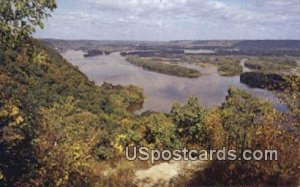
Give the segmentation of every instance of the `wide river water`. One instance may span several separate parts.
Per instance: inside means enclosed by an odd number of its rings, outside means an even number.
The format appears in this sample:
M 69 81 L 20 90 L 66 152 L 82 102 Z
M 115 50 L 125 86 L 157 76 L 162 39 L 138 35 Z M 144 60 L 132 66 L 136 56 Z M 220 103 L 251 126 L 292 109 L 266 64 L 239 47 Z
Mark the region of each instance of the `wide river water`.
M 169 112 L 174 101 L 182 102 L 186 102 L 188 96 L 197 96 L 202 104 L 207 107 L 219 105 L 225 100 L 227 94 L 227 90 L 232 86 L 243 89 L 252 94 L 267 100 L 273 101 L 278 108 L 279 106 L 278 101 L 272 92 L 260 89 L 256 89 L 250 88 L 244 84 L 240 83 L 240 76 L 226 77 L 218 75 L 216 67 L 207 67 L 203 68 L 199 66 L 191 65 L 184 65 L 191 67 L 195 66 L 203 75 L 198 78 L 192 79 L 166 75 L 145 70 L 129 63 L 118 53 L 113 53 L 109 55 L 86 58 L 82 57 L 84 53 L 81 51 L 69 50 L 61 54 L 74 65 L 79 67 L 80 70 L 87 75 L 89 79 L 96 82 L 96 84 L 100 85 L 105 82 L 108 82 L 114 84 L 129 85 L 130 84 L 138 86 L 144 89 L 144 94 L 146 97 L 143 108 L 140 112 L 150 110 L 160 112 Z

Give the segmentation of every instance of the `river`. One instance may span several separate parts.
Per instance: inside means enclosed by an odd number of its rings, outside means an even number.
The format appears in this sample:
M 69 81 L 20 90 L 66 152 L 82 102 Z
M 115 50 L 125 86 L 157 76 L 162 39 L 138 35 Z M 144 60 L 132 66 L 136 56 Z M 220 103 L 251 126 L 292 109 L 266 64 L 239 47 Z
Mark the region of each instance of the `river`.
M 79 67 L 80 70 L 87 75 L 89 79 L 96 82 L 96 84 L 100 85 L 104 82 L 108 82 L 114 84 L 128 85 L 130 84 L 138 86 L 144 89 L 144 93 L 146 97 L 143 108 L 140 112 L 150 110 L 160 112 L 169 112 L 174 101 L 182 102 L 186 102 L 188 96 L 197 96 L 200 103 L 207 107 L 219 105 L 225 100 L 228 89 L 233 86 L 243 89 L 254 95 L 274 102 L 276 107 L 280 104 L 272 92 L 266 90 L 249 88 L 249 87 L 241 83 L 240 82 L 240 76 L 227 77 L 219 76 L 215 67 L 203 67 L 197 66 L 197 69 L 205 73 L 201 77 L 192 79 L 166 75 L 145 70 L 129 63 L 118 53 L 113 53 L 109 55 L 99 56 L 84 59 L 82 51 L 68 50 L 62 54 L 66 59 L 74 65 Z

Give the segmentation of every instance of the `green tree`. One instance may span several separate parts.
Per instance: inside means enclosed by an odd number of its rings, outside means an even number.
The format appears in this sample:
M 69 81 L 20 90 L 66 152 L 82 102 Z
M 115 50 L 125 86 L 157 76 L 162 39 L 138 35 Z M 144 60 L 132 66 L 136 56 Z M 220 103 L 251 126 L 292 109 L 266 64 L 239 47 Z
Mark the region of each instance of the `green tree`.
M 23 147 L 27 139 L 28 128 L 23 114 L 18 107 L 8 100 L 4 101 L 0 100 L 0 136 L 1 134 L 0 143 L 0 186 L 6 184 L 10 184 L 11 186 L 11 181 L 17 179 L 23 173 L 28 172 L 32 169 L 30 161 L 21 159 L 25 157 L 28 158 L 32 157 L 29 146 Z
M 180 146 L 176 135 L 176 127 L 172 122 L 172 120 L 168 118 L 163 114 L 150 114 L 149 116 L 145 116 L 142 120 L 140 126 L 144 131 L 144 140 L 146 140 L 147 144 L 150 144 L 147 146 L 153 147 L 161 149 L 166 148 L 176 148 Z
M 28 39 L 35 30 L 36 27 L 40 27 L 43 28 L 43 20 L 49 16 L 50 16 L 49 12 L 54 10 L 56 7 L 56 0 L 1 0 L 0 3 L 0 45 L 5 49 L 15 48 L 19 46 L 24 40 Z
M 289 110 L 287 114 L 289 115 L 289 118 L 292 124 L 299 128 L 300 126 L 300 74 L 296 75 L 290 76 L 289 77 L 285 77 L 285 83 L 284 88 L 285 88 L 283 93 L 278 94 L 283 104 L 287 106 Z
M 101 127 L 101 122 L 99 116 L 90 112 L 80 109 L 77 102 L 70 98 L 69 98 L 62 104 L 55 103 L 52 107 L 42 109 L 41 114 L 43 118 L 41 123 L 40 136 L 34 140 L 39 165 L 41 166 L 38 173 L 41 178 L 36 180 L 39 185 L 52 186 L 92 186 L 91 178 L 93 174 L 92 167 L 95 163 L 92 154 L 92 150 L 96 145 L 103 133 Z
M 272 106 L 272 104 L 264 101 L 252 96 L 252 95 L 239 89 L 233 88 L 229 88 L 228 95 L 226 101 L 222 104 L 221 108 L 221 115 L 223 127 L 227 132 L 226 143 L 226 147 L 232 147 L 239 149 L 244 149 L 248 147 L 251 141 L 252 136 L 255 131 L 255 129 L 259 127 L 261 120 L 269 114 L 273 114 L 275 112 Z
M 187 143 L 199 143 L 199 140 L 202 141 L 202 139 L 204 131 L 204 124 L 206 120 L 207 111 L 200 105 L 199 106 L 198 101 L 196 97 L 190 97 L 186 105 L 180 105 L 179 103 L 175 103 L 172 108 L 171 112 L 171 116 L 176 126 L 179 136 L 184 139 Z
M 254 159 L 248 161 L 244 160 L 237 160 L 233 161 L 227 160 L 223 161 L 215 160 L 210 164 L 201 172 L 192 179 L 187 186 L 195 186 L 199 184 L 206 186 L 295 186 L 299 186 L 299 168 L 300 162 L 299 151 L 300 141 L 297 132 L 290 132 L 282 129 L 283 125 L 287 125 L 285 122 L 291 119 L 291 116 L 287 116 L 276 110 L 272 107 L 272 104 L 255 97 L 239 89 L 231 88 L 225 102 L 216 110 L 211 111 L 208 115 L 207 119 L 208 133 L 213 137 L 224 137 L 225 141 L 213 138 L 209 140 L 213 147 L 218 147 L 224 143 L 228 149 L 233 149 L 239 151 L 246 150 L 259 150 L 263 152 L 266 150 L 277 150 L 278 160 L 270 160 L 258 161 Z M 290 88 L 289 95 L 296 95 L 299 87 L 295 83 L 298 81 L 292 80 L 294 84 L 290 84 Z M 223 129 L 220 125 L 220 121 L 223 126 Z

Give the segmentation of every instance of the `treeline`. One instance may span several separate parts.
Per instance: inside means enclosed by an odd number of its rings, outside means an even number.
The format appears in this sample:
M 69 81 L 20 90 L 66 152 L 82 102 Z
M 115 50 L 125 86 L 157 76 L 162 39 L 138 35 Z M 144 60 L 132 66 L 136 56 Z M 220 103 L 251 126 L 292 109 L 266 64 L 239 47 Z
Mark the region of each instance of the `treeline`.
M 256 56 L 290 56 L 299 57 L 300 55 L 300 49 L 255 49 L 249 48 L 251 49 L 246 49 L 240 48 L 242 49 L 234 50 L 224 50 L 220 49 L 216 50 L 216 55 L 222 55 L 220 56 L 227 55 L 239 55 Z
M 84 55 L 85 58 L 90 57 L 92 57 L 104 55 L 108 55 L 111 53 L 107 51 L 93 50 L 87 50 L 87 53 L 85 54 Z
M 259 72 L 247 72 L 240 75 L 240 79 L 241 83 L 243 83 L 253 88 L 259 88 L 271 90 L 283 90 L 285 81 L 283 77 L 284 76 L 282 76 L 278 74 L 266 74 Z
M 300 49 L 300 41 L 298 40 L 247 40 L 243 41 L 240 41 L 234 44 L 233 47 L 244 49 Z
M 125 52 L 123 52 L 119 53 L 123 56 L 131 56 L 148 57 L 167 57 L 171 55 L 177 55 L 186 53 L 183 51 L 185 50 L 177 49 L 163 49 L 159 50 L 151 50 L 141 51 Z
M 263 56 L 265 57 L 250 57 L 245 63 L 245 67 L 248 67 L 249 69 L 265 73 L 269 73 L 286 74 L 294 74 L 292 73 L 297 67 L 298 69 L 297 59 L 294 57 L 269 57 Z

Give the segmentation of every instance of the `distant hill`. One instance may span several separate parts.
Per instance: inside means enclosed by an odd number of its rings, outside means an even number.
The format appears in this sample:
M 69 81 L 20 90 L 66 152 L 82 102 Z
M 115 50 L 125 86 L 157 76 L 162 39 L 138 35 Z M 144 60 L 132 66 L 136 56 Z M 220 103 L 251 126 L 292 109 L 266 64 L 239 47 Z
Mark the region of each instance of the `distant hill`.
M 74 40 L 63 40 L 47 39 L 43 39 L 43 41 L 60 52 L 62 52 L 68 49 L 83 50 L 83 51 L 96 50 L 111 52 L 119 52 L 141 50 L 165 50 L 167 49 L 172 50 L 195 49 L 195 50 L 202 49 L 207 49 L 216 51 L 217 54 L 222 55 L 240 55 L 263 56 L 300 56 L 300 40 L 188 40 L 168 41 L 170 42 L 162 41 L 118 41 Z
M 41 40 L 45 42 L 53 45 L 57 47 L 73 48 L 77 49 L 81 47 L 92 47 L 96 48 L 100 46 L 123 46 L 121 47 L 128 46 L 134 47 L 141 46 L 157 46 L 161 45 L 168 46 L 178 46 L 176 47 L 192 46 L 197 47 L 195 46 L 222 47 L 227 47 L 245 49 L 250 49 L 248 48 L 255 49 L 300 49 L 300 40 L 182 40 L 165 42 L 157 41 L 120 41 L 98 40 L 100 41 L 94 40 L 67 40 L 45 39 Z
M 244 41 L 241 41 L 237 43 L 233 44 L 233 46 L 231 47 L 242 49 L 300 49 L 300 41 L 298 40 L 248 40 Z

